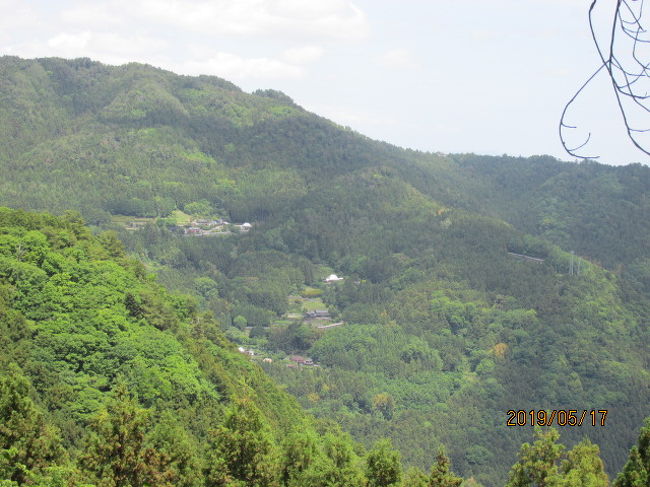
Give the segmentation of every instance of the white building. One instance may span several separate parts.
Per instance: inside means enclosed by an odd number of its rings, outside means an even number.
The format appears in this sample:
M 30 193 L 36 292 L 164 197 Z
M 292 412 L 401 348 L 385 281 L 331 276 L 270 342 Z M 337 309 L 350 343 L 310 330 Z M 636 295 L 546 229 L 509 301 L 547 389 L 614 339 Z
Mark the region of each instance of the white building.
M 339 281 L 344 279 L 339 277 L 335 274 L 332 274 L 327 277 L 323 280 L 327 283 L 335 282 Z

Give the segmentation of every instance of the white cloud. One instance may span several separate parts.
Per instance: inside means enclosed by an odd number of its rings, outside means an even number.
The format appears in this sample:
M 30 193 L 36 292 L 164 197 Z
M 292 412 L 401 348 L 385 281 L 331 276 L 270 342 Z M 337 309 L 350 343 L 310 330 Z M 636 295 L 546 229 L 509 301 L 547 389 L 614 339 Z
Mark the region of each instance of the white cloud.
M 68 58 L 88 57 L 110 64 L 120 64 L 132 61 L 145 62 L 188 74 L 215 74 L 241 82 L 246 79 L 296 79 L 305 75 L 305 66 L 318 60 L 325 52 L 320 43 L 343 43 L 367 37 L 370 29 L 365 13 L 350 0 L 64 0 L 57 9 L 51 11 L 33 6 L 23 0 L 0 0 L 0 52 L 31 58 L 53 56 Z
M 356 39 L 368 37 L 369 27 L 365 13 L 349 0 L 154 0 L 143 0 L 136 2 L 129 0 L 110 0 L 102 6 L 87 3 L 79 4 L 63 13 L 61 18 L 70 22 L 103 22 L 117 11 L 121 20 L 138 20 L 146 24 L 157 22 L 179 29 L 207 34 L 244 35 L 271 35 L 281 37 L 344 39 Z
M 298 79 L 305 75 L 305 70 L 299 64 L 316 60 L 323 50 L 314 46 L 292 49 L 285 52 L 284 60 L 270 57 L 245 57 L 230 52 L 216 51 L 207 45 L 189 44 L 184 46 L 185 57 L 181 60 L 176 60 L 169 56 L 169 43 L 165 40 L 148 36 L 86 31 L 79 32 L 61 32 L 42 40 L 32 40 L 2 47 L 3 52 L 28 58 L 53 56 L 67 58 L 86 57 L 106 63 L 116 65 L 132 62 L 143 62 L 165 68 L 181 74 L 194 75 L 206 74 L 215 75 L 237 82 L 248 80 L 267 80 Z
M 288 62 L 294 64 L 303 64 L 313 62 L 317 60 L 322 56 L 324 52 L 323 48 L 316 46 L 305 46 L 301 47 L 296 47 L 285 50 L 282 57 Z
M 77 33 L 60 33 L 43 41 L 30 41 L 7 46 L 3 50 L 12 54 L 27 57 L 43 57 L 52 56 L 68 58 L 87 57 L 110 64 L 122 64 L 128 62 L 156 58 L 150 54 L 159 52 L 165 48 L 167 43 L 160 39 L 143 36 L 124 36 L 108 33 L 99 33 L 87 31 Z
M 386 68 L 399 70 L 400 69 L 411 69 L 418 66 L 418 62 L 412 52 L 406 49 L 395 48 L 397 49 L 390 49 L 383 54 L 379 60 L 379 63 Z
M 93 35 L 89 32 L 84 32 L 77 35 L 63 33 L 49 39 L 47 42 L 48 47 L 59 52 L 79 52 L 87 47 Z
M 238 80 L 255 78 L 260 79 L 292 79 L 299 78 L 304 75 L 304 70 L 300 67 L 277 60 L 265 57 L 257 58 L 244 58 L 231 53 L 217 52 L 209 58 L 202 60 L 194 60 L 179 64 L 165 66 L 169 69 L 183 74 L 194 75 L 204 74 L 215 75 L 231 80 L 240 81 Z

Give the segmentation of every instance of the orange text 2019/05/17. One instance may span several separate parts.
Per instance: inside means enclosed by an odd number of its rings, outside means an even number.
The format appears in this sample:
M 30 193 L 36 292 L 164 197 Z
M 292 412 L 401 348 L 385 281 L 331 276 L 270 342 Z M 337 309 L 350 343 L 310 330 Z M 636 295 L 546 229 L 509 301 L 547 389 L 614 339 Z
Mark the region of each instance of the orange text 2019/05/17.
M 558 410 L 507 410 L 507 426 L 582 426 L 603 427 L 605 426 L 608 410 L 569 410 L 562 409 Z

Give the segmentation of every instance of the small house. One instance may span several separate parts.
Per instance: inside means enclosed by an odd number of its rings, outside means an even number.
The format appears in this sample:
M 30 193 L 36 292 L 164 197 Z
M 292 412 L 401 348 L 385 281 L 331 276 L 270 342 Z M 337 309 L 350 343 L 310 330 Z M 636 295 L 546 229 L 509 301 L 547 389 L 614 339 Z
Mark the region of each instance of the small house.
M 239 352 L 250 356 L 255 356 L 255 352 L 253 350 L 247 349 L 243 347 L 239 346 L 238 349 Z
M 304 315 L 305 318 L 313 319 L 316 318 L 330 318 L 330 315 L 328 310 L 315 310 L 313 311 L 307 311 Z
M 289 357 L 289 360 L 295 364 L 303 366 L 313 366 L 314 364 L 313 360 L 310 358 L 297 355 L 293 355 Z
M 340 281 L 344 279 L 339 277 L 335 274 L 330 274 L 329 276 L 324 279 L 324 280 L 326 283 L 330 283 Z

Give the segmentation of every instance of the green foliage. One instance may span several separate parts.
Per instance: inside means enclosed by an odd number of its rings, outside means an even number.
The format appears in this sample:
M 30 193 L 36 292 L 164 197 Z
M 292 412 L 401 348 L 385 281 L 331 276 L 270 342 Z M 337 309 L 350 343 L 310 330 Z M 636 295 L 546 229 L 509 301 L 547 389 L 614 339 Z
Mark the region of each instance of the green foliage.
M 349 439 L 341 435 L 327 434 L 324 438 L 323 453 L 306 469 L 289 485 L 293 487 L 303 486 L 320 487 L 360 487 L 364 486 L 364 480 L 358 464 L 358 459 L 352 450 Z
M 311 298 L 318 297 L 323 295 L 323 290 L 318 288 L 308 287 L 301 291 L 301 296 L 307 298 Z
M 0 378 L 0 478 L 13 481 L 20 485 L 34 474 L 41 472 L 51 464 L 61 460 L 63 455 L 58 431 L 46 422 L 45 418 L 35 405 L 29 396 L 29 389 L 27 380 L 21 376 L 19 371 L 16 367 L 12 367 L 8 370 L 11 374 Z
M 165 122 L 169 120 L 178 120 L 188 116 L 187 112 L 179 100 L 170 94 L 164 87 L 152 80 L 148 80 L 134 83 L 131 89 L 127 92 L 120 92 L 111 103 L 104 108 L 99 115 L 106 120 L 113 122 L 134 122 L 144 120 L 148 120 L 156 122 Z
M 590 443 L 589 440 L 584 440 L 567 453 L 567 459 L 563 461 L 560 470 L 560 478 L 555 485 L 570 487 L 609 487 L 609 479 L 604 469 L 604 465 L 599 455 L 599 447 Z
M 644 425 L 641 429 L 637 442 L 631 449 L 628 460 L 614 483 L 615 487 L 644 487 L 650 485 L 650 419 L 646 419 Z
M 393 399 L 389 394 L 380 393 L 375 395 L 372 399 L 372 403 L 373 407 L 383 415 L 385 419 L 390 420 L 393 416 L 395 407 Z
M 439 451 L 436 459 L 436 463 L 433 465 L 428 483 L 428 487 L 459 487 L 463 483 L 463 479 L 455 475 L 450 469 L 450 461 L 443 451 Z
M 175 486 L 190 487 L 202 487 L 204 479 L 201 474 L 203 469 L 203 459 L 200 453 L 199 441 L 189 433 L 171 411 L 165 411 L 155 420 L 155 425 L 148 435 L 148 447 L 152 448 L 159 455 L 158 464 L 164 468 Z
M 601 262 L 611 268 L 623 263 L 627 264 L 639 257 L 648 255 L 643 242 L 650 228 L 642 215 L 648 211 L 648 201 L 645 196 L 650 180 L 649 169 L 637 163 L 622 167 L 614 167 L 587 161 L 577 164 L 566 164 L 546 156 L 525 159 L 505 157 L 487 157 L 469 154 L 452 157 L 456 171 L 455 178 L 472 187 L 465 194 L 466 207 L 491 214 L 496 214 L 526 232 L 540 236 L 546 240 Z
M 507 487 L 544 487 L 553 485 L 554 480 L 559 474 L 559 467 L 558 463 L 562 455 L 565 446 L 556 443 L 559 438 L 559 433 L 553 429 L 543 431 L 538 427 L 535 432 L 535 441 L 532 445 L 528 443 L 524 443 L 521 448 L 519 455 L 519 461 L 513 466 L 511 470 Z
M 283 445 L 281 457 L 281 480 L 283 485 L 293 485 L 314 462 L 319 453 L 316 438 L 308 432 L 295 432 L 286 438 Z
M 400 484 L 402 471 L 400 456 L 393 448 L 389 440 L 384 440 L 377 443 L 369 453 L 366 458 L 366 475 L 369 487 L 386 487 Z
M 184 205 L 183 211 L 191 215 L 198 216 L 208 216 L 215 212 L 214 210 L 208 201 L 204 199 L 198 202 L 194 202 L 188 203 Z
M 269 338 L 269 344 L 276 350 L 280 350 L 288 353 L 299 352 L 303 352 L 309 349 L 317 340 L 318 336 L 313 328 L 307 325 L 297 323 L 293 323 L 285 328 L 276 327 L 273 329 Z
M 149 485 L 173 486 L 173 472 L 167 468 L 166 461 L 158 451 L 145 446 L 145 437 L 151 427 L 148 411 L 141 409 L 131 397 L 124 383 L 117 383 L 113 400 L 108 405 L 107 409 L 99 414 L 92 427 L 93 432 L 87 454 L 82 459 L 85 468 L 96 479 L 98 487 L 139 487 Z
M 237 315 L 233 320 L 233 325 L 239 329 L 242 330 L 246 327 L 248 323 L 246 318 L 245 317 L 241 315 Z
M 537 428 L 535 432 L 536 439 L 533 444 L 523 443 L 519 455 L 519 460 L 512 468 L 507 486 L 512 487 L 536 486 L 561 487 L 607 487 L 610 483 L 604 469 L 604 465 L 599 455 L 599 448 L 586 439 L 579 443 L 564 456 L 564 446 L 557 443 L 560 434 L 555 430 L 551 429 L 544 431 Z
M 416 467 L 411 467 L 405 472 L 402 484 L 405 487 L 427 487 L 429 479 L 427 475 L 420 469 Z
M 214 432 L 210 444 L 210 451 L 209 466 L 206 475 L 209 485 L 229 485 L 232 480 L 240 482 L 244 485 L 254 487 L 266 487 L 272 485 L 277 474 L 276 451 L 270 433 L 264 425 L 260 413 L 250 400 L 245 399 L 235 403 L 232 409 L 226 412 L 226 416 L 223 426 Z
M 118 241 L 109 233 L 94 238 L 73 213 L 61 218 L 0 209 L 0 362 L 0 477 L 20 485 L 64 486 L 88 484 L 115 486 L 160 485 L 203 486 L 209 444 L 206 431 L 215 428 L 225 434 L 218 442 L 224 455 L 219 458 L 226 476 L 246 474 L 238 469 L 236 447 L 247 445 L 265 451 L 266 462 L 251 474 L 261 486 L 278 482 L 279 463 L 274 444 L 289 431 L 299 428 L 312 432 L 310 423 L 291 399 L 273 385 L 260 369 L 232 349 L 212 317 L 198 312 L 192 298 L 168 295 L 144 270 L 142 265 L 126 258 Z M 224 417 L 223 407 L 233 401 L 239 405 Z M 245 404 L 235 399 L 248 396 Z

